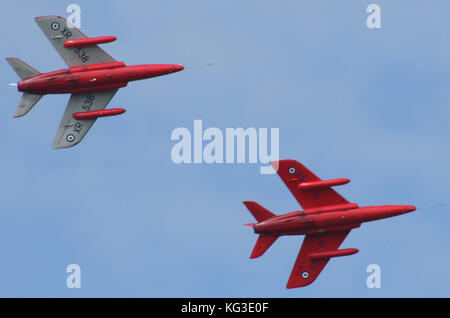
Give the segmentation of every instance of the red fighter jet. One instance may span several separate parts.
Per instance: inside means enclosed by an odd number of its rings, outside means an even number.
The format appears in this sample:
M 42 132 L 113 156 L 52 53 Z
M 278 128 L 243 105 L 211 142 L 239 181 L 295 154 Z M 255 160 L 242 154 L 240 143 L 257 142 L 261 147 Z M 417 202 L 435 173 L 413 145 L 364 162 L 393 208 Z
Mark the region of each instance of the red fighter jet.
M 23 93 L 14 117 L 24 116 L 40 99 L 44 94 L 72 94 L 53 143 L 53 148 L 64 148 L 73 146 L 79 143 L 86 134 L 98 117 L 117 115 L 126 112 L 123 108 L 104 109 L 119 88 L 127 86 L 127 82 L 165 75 L 185 69 L 182 65 L 162 64 L 127 66 L 122 62 L 118 62 L 96 45 L 114 41 L 116 37 L 106 36 L 89 38 L 82 33 L 63 18 L 56 16 L 36 17 L 36 22 L 58 53 L 70 68 L 46 73 L 41 73 L 17 58 L 7 58 L 8 62 L 22 80 L 17 83 L 18 90 Z
M 331 258 L 355 254 L 359 251 L 353 248 L 345 249 L 338 249 L 341 244 L 352 229 L 360 227 L 361 223 L 387 218 L 414 211 L 416 207 L 408 205 L 395 205 L 360 207 L 355 203 L 350 203 L 330 187 L 349 183 L 350 179 L 340 179 L 322 180 L 297 161 L 291 160 L 281 160 L 272 164 L 285 184 L 289 189 L 304 210 L 289 213 L 282 215 L 276 215 L 255 202 L 249 201 L 243 202 L 259 223 L 245 224 L 253 227 L 255 232 L 259 236 L 250 258 L 256 258 L 262 256 L 267 249 L 282 235 L 306 235 L 287 284 L 287 288 L 303 287 L 313 283 L 320 273 Z

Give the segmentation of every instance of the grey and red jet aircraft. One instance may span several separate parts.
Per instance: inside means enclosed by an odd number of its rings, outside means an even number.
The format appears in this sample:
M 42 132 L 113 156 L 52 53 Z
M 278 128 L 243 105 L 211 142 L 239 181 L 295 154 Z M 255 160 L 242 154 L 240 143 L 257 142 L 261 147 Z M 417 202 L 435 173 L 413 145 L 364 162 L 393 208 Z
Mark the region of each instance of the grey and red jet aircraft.
M 127 86 L 128 82 L 138 80 L 170 74 L 184 69 L 182 65 L 162 64 L 127 66 L 122 62 L 118 62 L 97 45 L 114 41 L 115 37 L 109 36 L 93 37 L 89 38 L 68 22 L 64 18 L 56 16 L 43 16 L 35 19 L 40 28 L 69 68 L 46 73 L 41 73 L 18 58 L 7 58 L 8 62 L 21 79 L 17 84 L 18 90 L 23 93 L 14 117 L 24 116 L 45 94 L 60 94 L 71 93 L 70 98 L 53 143 L 52 148 L 65 148 L 73 146 L 80 142 L 92 126 L 98 117 L 118 115 L 126 111 L 121 108 L 105 109 L 119 88 Z
M 297 161 L 291 160 L 283 160 L 272 163 L 278 174 L 304 210 L 280 215 L 274 214 L 255 202 L 249 201 L 243 202 L 258 223 L 245 224 L 253 227 L 255 233 L 259 236 L 250 258 L 256 258 L 262 256 L 278 237 L 285 235 L 306 235 L 287 284 L 287 288 L 294 288 L 306 286 L 314 282 L 320 273 L 331 258 L 355 254 L 359 251 L 353 248 L 345 249 L 338 249 L 351 230 L 359 227 L 362 223 L 391 217 L 414 211 L 416 207 L 409 205 L 394 205 L 359 207 L 358 204 L 349 202 L 331 188 L 348 183 L 350 179 L 342 179 L 322 180 Z

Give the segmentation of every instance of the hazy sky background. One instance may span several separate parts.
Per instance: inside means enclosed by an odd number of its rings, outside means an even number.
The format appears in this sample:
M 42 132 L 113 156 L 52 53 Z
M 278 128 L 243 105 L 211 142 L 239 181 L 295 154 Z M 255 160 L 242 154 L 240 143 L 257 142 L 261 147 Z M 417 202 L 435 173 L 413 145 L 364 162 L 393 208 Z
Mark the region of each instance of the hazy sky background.
M 260 164 L 175 165 L 170 158 L 172 130 L 178 127 L 193 129 L 193 119 L 202 119 L 204 127 L 280 128 L 280 157 L 299 160 L 322 178 L 350 178 L 352 183 L 337 190 L 350 201 L 363 205 L 399 204 L 430 205 L 449 202 L 450 120 L 450 38 L 449 1 L 376 1 L 382 8 L 382 30 L 369 30 L 366 26 L 366 6 L 374 1 L 196 1 L 38 1 L 2 2 L 0 24 L 1 56 L 20 58 L 42 72 L 66 67 L 33 20 L 35 16 L 55 14 L 67 17 L 66 6 L 75 2 L 82 8 L 82 31 L 89 36 L 115 35 L 119 40 L 103 46 L 113 57 L 130 65 L 160 63 L 191 65 L 214 62 L 212 67 L 188 70 L 167 76 L 133 83 L 116 94 L 108 107 L 126 107 L 125 115 L 99 120 L 77 147 L 51 151 L 51 145 L 69 96 L 61 95 L 45 96 L 24 118 L 12 119 L 21 94 L 7 84 L 19 79 L 6 62 L 1 63 L 0 162 L 0 296 L 86 297 L 95 296 L 181 297 L 355 297 L 450 296 L 450 221 L 448 207 L 422 210 L 407 215 L 362 225 L 348 236 L 341 247 L 361 249 L 357 255 L 332 259 L 317 280 L 306 288 L 290 290 L 284 289 L 304 237 L 281 237 L 261 259 L 249 260 L 257 236 L 243 224 L 254 220 L 241 201 L 253 199 L 278 214 L 300 209 L 277 175 L 259 175 Z M 73 263 L 82 266 L 82 289 L 67 289 L 65 266 Z M 381 289 L 366 288 L 366 267 L 374 262 L 382 268 Z

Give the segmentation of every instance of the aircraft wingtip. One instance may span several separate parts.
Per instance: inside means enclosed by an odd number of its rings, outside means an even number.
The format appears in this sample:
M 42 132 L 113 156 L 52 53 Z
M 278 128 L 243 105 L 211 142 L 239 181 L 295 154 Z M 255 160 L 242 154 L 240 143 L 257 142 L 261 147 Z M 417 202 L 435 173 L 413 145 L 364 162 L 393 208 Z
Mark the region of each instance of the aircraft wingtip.
M 63 18 L 57 15 L 48 15 L 46 16 L 39 16 L 35 17 L 35 20 L 46 18 Z
M 295 283 L 296 282 L 289 281 L 286 286 L 287 289 L 292 289 L 300 287 L 304 287 L 303 286 Z

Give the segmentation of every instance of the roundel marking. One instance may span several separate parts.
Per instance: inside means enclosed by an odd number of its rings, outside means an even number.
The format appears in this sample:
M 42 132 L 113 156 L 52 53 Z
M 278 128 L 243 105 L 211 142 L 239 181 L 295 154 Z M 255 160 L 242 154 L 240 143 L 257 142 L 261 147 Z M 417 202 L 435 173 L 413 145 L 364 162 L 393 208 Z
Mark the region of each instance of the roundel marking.
M 309 278 L 310 275 L 309 272 L 305 271 L 303 273 L 302 271 L 302 275 L 301 273 L 303 279 L 305 279 Z
M 294 167 L 290 167 L 288 171 L 290 175 L 291 174 L 295 174 L 296 172 L 296 168 Z
M 75 136 L 73 134 L 69 134 L 66 136 L 66 140 L 69 142 L 73 142 L 75 140 Z
M 53 22 L 51 25 L 52 30 L 59 30 L 60 26 L 61 25 L 57 22 Z

